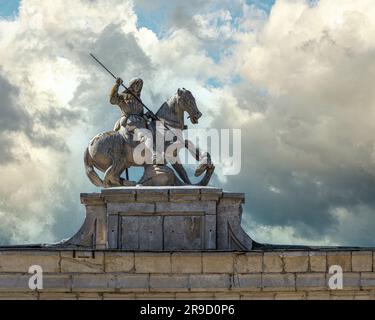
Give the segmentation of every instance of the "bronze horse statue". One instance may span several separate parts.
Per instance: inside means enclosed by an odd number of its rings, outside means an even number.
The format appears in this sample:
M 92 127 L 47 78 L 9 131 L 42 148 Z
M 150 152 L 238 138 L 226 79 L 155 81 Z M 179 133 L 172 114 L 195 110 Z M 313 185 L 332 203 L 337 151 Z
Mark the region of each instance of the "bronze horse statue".
M 131 141 L 120 131 L 113 130 L 96 135 L 90 142 L 84 154 L 84 162 L 87 176 L 94 185 L 101 187 L 133 186 L 137 184 L 136 182 L 127 180 L 121 177 L 124 170 L 133 166 L 141 166 L 145 168 L 144 174 L 138 183 L 141 185 L 166 185 L 170 186 L 181 185 L 192 185 L 182 164 L 178 162 L 171 163 L 179 177 L 165 164 L 143 164 L 137 163 L 134 158 L 134 151 L 140 142 Z M 184 129 L 184 112 L 188 114 L 192 124 L 196 124 L 202 115 L 198 109 L 194 98 L 191 92 L 184 88 L 178 89 L 176 94 L 171 97 L 161 106 L 156 114 L 158 119 L 162 121 L 170 131 Z M 194 157 L 199 161 L 199 165 L 195 172 L 195 176 L 200 176 L 205 172 L 204 177 L 195 185 L 203 186 L 207 185 L 213 173 L 215 168 L 211 162 L 211 158 L 208 152 L 202 154 L 189 140 L 183 140 L 185 146 Z M 156 121 L 152 120 L 149 126 L 154 135 L 156 130 Z M 102 180 L 96 172 L 95 168 L 105 173 Z M 174 142 L 165 142 L 164 148 L 166 148 Z

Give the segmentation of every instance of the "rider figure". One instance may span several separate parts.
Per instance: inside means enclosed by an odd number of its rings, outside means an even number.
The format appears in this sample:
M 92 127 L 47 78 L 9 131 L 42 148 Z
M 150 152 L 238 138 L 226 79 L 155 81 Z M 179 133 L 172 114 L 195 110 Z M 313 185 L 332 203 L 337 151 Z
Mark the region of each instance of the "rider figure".
M 116 82 L 111 91 L 110 96 L 110 103 L 113 105 L 117 105 L 121 110 L 121 118 L 116 123 L 114 129 L 115 131 L 119 131 L 127 138 L 134 138 L 134 136 L 140 134 L 139 139 L 140 141 L 145 143 L 145 147 L 150 151 L 153 163 L 160 161 L 154 150 L 152 136 L 143 135 L 140 131 L 143 129 L 147 129 L 147 125 L 146 118 L 143 111 L 143 106 L 133 95 L 134 93 L 140 100 L 141 93 L 143 86 L 143 80 L 139 78 L 132 79 L 128 85 L 128 89 L 119 94 L 118 91 L 123 82 L 122 78 L 117 78 Z
M 146 128 L 147 126 L 146 121 L 144 117 L 142 104 L 131 94 L 126 90 L 119 94 L 118 91 L 120 86 L 123 82 L 121 78 L 118 78 L 115 85 L 113 87 L 110 96 L 110 103 L 113 105 L 117 105 L 121 110 L 122 117 L 116 122 L 114 130 L 119 131 L 122 127 L 126 128 L 126 131 L 132 134 L 138 128 Z M 136 79 L 131 80 L 128 86 L 129 91 L 130 91 L 140 99 L 141 92 L 143 85 L 143 80 L 139 78 L 134 78 Z

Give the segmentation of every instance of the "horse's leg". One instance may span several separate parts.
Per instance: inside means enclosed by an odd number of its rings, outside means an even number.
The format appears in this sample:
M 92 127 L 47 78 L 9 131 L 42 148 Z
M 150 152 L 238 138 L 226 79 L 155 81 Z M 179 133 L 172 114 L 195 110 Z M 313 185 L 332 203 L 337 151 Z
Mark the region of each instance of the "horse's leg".
M 135 184 L 134 182 L 121 178 L 121 175 L 125 168 L 124 164 L 120 162 L 113 161 L 112 165 L 106 170 L 104 178 L 104 183 L 106 187 L 128 186 L 134 186 Z
M 181 179 L 182 179 L 184 183 L 190 185 L 192 184 L 189 178 L 185 169 L 181 163 L 180 159 L 178 155 L 178 154 L 181 149 L 174 144 L 170 143 L 167 142 L 164 147 L 165 151 L 165 158 L 167 162 L 171 164 L 173 168 Z
M 181 163 L 177 162 L 173 164 L 172 165 L 172 166 L 177 173 L 183 181 L 185 183 L 189 185 L 191 185 L 192 184 L 189 178 L 185 169 Z
M 190 140 L 185 140 L 185 146 L 191 154 L 198 162 L 199 160 L 199 165 L 195 172 L 195 176 L 199 176 L 206 170 L 210 169 L 213 165 L 211 161 L 211 157 L 209 153 L 207 152 L 206 152 L 202 154 L 199 148 L 194 145 Z
M 214 165 L 211 165 L 209 168 L 208 167 L 204 176 L 200 182 L 195 185 L 199 186 L 207 186 L 211 178 L 215 168 Z
M 104 180 L 103 178 L 104 184 L 104 185 L 106 188 L 113 187 L 121 186 L 120 177 L 116 177 L 115 174 L 115 169 L 116 169 L 114 164 L 113 164 L 109 166 L 104 175 Z
M 118 175 L 119 173 L 120 179 L 119 177 L 121 185 L 122 186 L 135 186 L 136 184 L 136 182 L 134 181 L 132 181 L 122 178 L 121 175 L 125 169 L 122 168 L 119 172 Z
M 202 155 L 201 156 L 201 160 L 200 158 L 199 164 L 195 172 L 195 176 L 197 177 L 203 174 L 203 172 L 213 167 L 210 154 L 207 152 L 206 152 Z

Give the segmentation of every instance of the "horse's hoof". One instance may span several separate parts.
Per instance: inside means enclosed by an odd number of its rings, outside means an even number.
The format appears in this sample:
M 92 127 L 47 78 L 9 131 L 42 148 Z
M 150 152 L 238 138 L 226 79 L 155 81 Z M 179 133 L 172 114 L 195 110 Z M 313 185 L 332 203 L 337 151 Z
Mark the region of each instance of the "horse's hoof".
M 199 165 L 195 172 L 195 176 L 198 177 L 202 175 L 204 171 L 205 172 L 207 170 L 208 166 L 207 164 L 202 164 L 200 165 Z
M 123 186 L 127 186 L 132 187 L 130 186 L 135 186 L 138 184 L 134 181 L 124 181 L 123 184 Z
M 208 165 L 207 172 L 212 173 L 214 172 L 215 168 L 215 167 L 212 163 L 209 167 Z

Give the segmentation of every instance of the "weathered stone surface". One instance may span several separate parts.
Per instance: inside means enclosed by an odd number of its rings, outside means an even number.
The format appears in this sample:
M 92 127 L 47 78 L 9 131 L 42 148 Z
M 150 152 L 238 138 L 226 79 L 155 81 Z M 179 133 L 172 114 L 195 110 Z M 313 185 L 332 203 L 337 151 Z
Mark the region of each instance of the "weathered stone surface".
M 175 298 L 176 293 L 166 293 L 162 292 L 164 293 L 136 293 L 135 295 L 135 299 L 138 300 L 174 300 Z
M 316 251 L 309 252 L 310 271 L 315 272 L 326 272 L 327 268 L 327 256 L 326 252 Z
M 115 291 L 116 285 L 116 280 L 114 275 L 108 274 L 73 274 L 72 279 L 72 291 L 83 292 L 111 292 Z
M 172 267 L 172 273 L 177 273 L 181 274 L 188 273 L 202 273 L 203 269 L 202 268 L 202 254 L 198 252 L 196 253 L 179 253 L 175 252 L 177 253 L 172 253 L 171 259 Z
M 307 252 L 285 252 L 282 257 L 284 264 L 284 271 L 287 272 L 308 272 L 309 257 Z
M 360 283 L 361 287 L 368 290 L 368 289 L 375 290 L 375 273 L 363 272 L 365 273 L 361 273 Z
M 125 272 L 130 273 L 128 272 L 133 272 L 135 267 L 134 257 L 134 253 L 132 252 L 105 252 L 105 272 Z
M 306 293 L 304 292 L 279 292 L 281 293 L 276 293 L 275 298 L 275 300 L 306 300 Z
M 136 294 L 134 293 L 103 293 L 103 300 L 135 300 L 136 296 Z
M 220 274 L 222 275 L 214 274 L 197 274 L 195 275 L 190 275 L 189 280 L 191 291 L 216 291 L 214 292 L 227 291 L 229 288 L 231 283 L 230 280 L 230 276 L 226 274 Z
M 222 189 L 212 188 L 201 188 L 200 192 L 201 194 L 201 195 L 200 199 L 203 201 L 213 201 L 217 202 L 220 197 L 222 196 Z
M 156 202 L 156 212 L 159 213 L 199 213 L 203 214 L 203 213 L 215 215 L 216 213 L 216 203 L 213 201 L 200 201 L 196 202 L 190 202 L 186 203 L 186 202 L 181 203 L 169 202 Z
M 199 201 L 200 199 L 200 189 L 191 189 L 193 188 L 185 189 L 184 189 L 177 188 L 169 190 L 169 201 L 174 202 L 178 202 L 195 201 Z
M 101 293 L 78 293 L 77 298 L 79 300 L 103 300 L 103 294 Z
M 328 268 L 334 265 L 338 265 L 342 268 L 344 272 L 350 272 L 351 270 L 351 252 L 349 251 L 347 252 L 327 252 L 327 260 Z
M 248 251 L 253 245 L 252 239 L 245 233 L 241 226 L 242 206 L 244 198 L 235 194 L 230 194 L 223 193 L 217 205 L 217 250 L 231 250 Z
M 268 291 L 294 291 L 296 286 L 295 279 L 295 274 L 291 273 L 279 274 L 267 273 L 262 275 L 262 284 L 263 290 Z
M 214 299 L 215 300 L 240 300 L 241 296 L 240 293 L 232 292 L 225 293 L 223 292 L 215 292 Z
M 204 224 L 204 229 L 205 227 L 203 238 L 204 236 L 204 249 L 211 250 L 215 250 L 216 248 L 217 231 L 216 229 L 217 219 L 216 215 L 205 215 Z
M 31 275 L 26 275 L 14 273 L 10 273 L 8 274 L 0 274 L 0 292 L 33 292 L 33 290 L 30 290 L 28 285 L 29 279 Z
M 4 292 L 0 292 L 0 300 L 37 300 L 38 298 L 38 293 L 33 291 L 29 292 L 31 293 L 18 293 Z
M 70 292 L 72 286 L 71 279 L 70 275 L 64 274 L 57 274 L 55 275 L 44 275 L 43 278 L 43 287 L 42 291 L 45 292 Z
M 354 300 L 371 300 L 371 297 L 370 292 L 366 292 L 367 291 L 363 292 L 355 292 L 354 295 Z
M 139 253 L 135 252 L 135 273 L 171 273 L 171 254 L 167 253 Z
M 149 280 L 150 276 L 147 274 L 122 274 L 116 276 L 116 287 L 119 291 L 124 292 L 133 292 L 138 291 L 142 292 L 149 291 Z
M 329 291 L 311 291 L 307 292 L 307 300 L 328 300 L 330 299 L 330 295 Z
M 11 274 L 0 274 L 0 291 L 5 292 L 21 292 L 30 293 L 34 291 L 29 288 L 29 280 L 32 275 L 30 274 L 20 274 L 15 273 Z M 68 275 L 54 274 L 56 275 L 48 274 L 43 275 L 43 289 L 40 290 L 46 292 L 71 292 L 71 287 L 70 276 Z
M 260 291 L 262 287 L 262 281 L 260 272 L 255 274 L 235 274 L 234 273 L 232 282 L 233 284 L 232 290 L 247 291 Z
M 219 292 L 214 294 L 214 299 L 217 300 L 240 300 L 240 293 L 231 292 L 225 293 L 221 293 Z
M 184 195 L 198 197 L 194 202 L 183 199 L 173 202 L 164 201 L 123 203 L 117 202 L 111 203 L 107 203 L 108 221 L 108 240 L 109 248 L 131 250 L 145 251 L 150 250 L 181 250 L 216 249 L 216 202 L 212 201 L 200 201 L 200 188 L 178 189 L 169 188 L 159 190 L 137 189 L 136 194 L 149 194 L 170 192 L 173 196 Z
M 276 293 L 272 292 L 260 292 L 258 293 L 254 292 L 250 292 L 248 293 L 242 293 L 240 297 L 241 300 L 274 300 L 275 298 Z
M 359 290 L 360 288 L 360 273 L 355 273 L 345 272 L 343 275 L 343 290 Z
M 13 299 L 17 297 L 28 299 L 111 299 L 163 299 L 273 299 L 366 299 L 375 299 L 375 279 L 374 272 L 343 272 L 343 290 L 330 290 L 328 285 L 329 273 L 312 271 L 278 272 L 262 273 L 259 269 L 262 253 L 258 252 L 183 252 L 153 252 L 81 251 L 61 251 L 62 256 L 67 255 L 69 259 L 78 260 L 77 264 L 69 262 L 69 269 L 62 269 L 60 273 L 44 273 L 43 278 L 44 288 L 38 292 L 29 289 L 28 284 L 31 274 L 24 272 L 0 272 L 0 299 Z M 80 265 L 97 258 L 102 255 L 104 259 L 103 268 L 91 265 L 82 269 Z M 284 258 L 291 252 L 276 252 Z M 246 262 L 253 260 L 257 266 L 248 266 Z M 47 254 L 56 255 L 56 251 L 43 251 Z M 372 252 L 367 251 L 367 255 L 372 258 Z M 347 255 L 347 251 L 335 251 Z M 254 267 L 257 271 L 249 272 Z M 284 260 L 285 271 L 287 262 Z M 138 264 L 139 269 L 133 268 Z M 302 261 L 305 269 L 305 260 Z M 320 263 L 320 268 L 325 263 Z M 29 250 L 24 252 L 30 254 Z M 366 251 L 362 251 L 364 256 Z M 364 261 L 368 263 L 368 258 Z
M 325 273 L 302 273 L 296 275 L 296 286 L 297 290 L 304 290 L 313 291 L 317 290 L 320 291 L 327 290 L 328 288 L 328 281 Z
M 372 251 L 357 251 L 352 252 L 352 271 L 365 272 L 371 272 L 373 269 L 373 262 Z
M 103 200 L 102 194 L 98 193 L 81 193 L 80 196 L 80 200 L 82 204 L 90 206 L 91 205 L 102 205 L 104 202 L 104 198 Z
M 204 249 L 204 216 L 165 216 L 164 219 L 164 241 L 163 250 L 172 250 L 199 249 Z
M 157 202 L 168 201 L 169 199 L 169 194 L 168 189 L 145 188 L 138 188 L 136 191 L 136 201 L 139 202 Z
M 222 253 L 216 252 L 218 253 L 206 253 L 202 256 L 203 270 L 204 273 L 233 273 L 234 260 L 234 256 L 233 253 Z
M 282 272 L 283 270 L 283 263 L 281 254 L 277 252 L 265 252 L 263 258 L 263 272 L 267 273 L 274 272 Z
M 251 273 L 262 272 L 263 257 L 263 253 L 239 253 L 241 254 L 236 254 L 234 261 L 234 272 L 237 273 Z
M 98 200 L 97 198 L 93 203 L 92 199 L 88 202 L 84 201 L 86 208 L 86 218 L 83 224 L 77 233 L 69 239 L 63 242 L 56 245 L 55 247 L 71 248 L 72 247 L 76 248 L 101 249 L 105 249 L 107 246 L 108 231 L 107 222 L 107 216 L 106 207 L 103 199 L 100 196 Z M 83 200 L 82 195 L 81 196 L 81 200 Z
M 45 273 L 55 273 L 59 272 L 59 261 L 60 259 L 59 252 L 50 251 L 46 252 L 39 251 L 34 252 L 30 251 L 23 252 L 21 251 L 0 251 L 0 272 L 22 272 L 27 273 L 30 266 L 35 265 L 40 265 Z
M 77 293 L 46 293 L 43 292 L 39 293 L 39 300 L 77 300 L 78 298 L 78 297 Z
M 241 226 L 242 203 L 244 202 L 244 195 L 240 194 L 224 192 L 220 189 L 208 187 L 182 187 L 123 187 L 103 189 L 100 194 L 82 194 L 81 199 L 86 207 L 86 219 L 80 231 L 70 239 L 57 247 L 97 249 L 117 249 L 141 251 L 200 250 L 250 250 L 253 244 L 252 240 L 244 231 Z
M 84 251 L 74 251 L 76 252 L 68 251 L 60 253 L 61 257 L 61 272 L 66 273 L 99 273 L 104 272 L 104 252 Z
M 191 292 L 187 293 L 176 293 L 175 297 L 177 301 L 178 300 L 213 300 L 215 294 L 212 292 L 208 293 L 196 292 Z
M 330 300 L 354 300 L 354 296 L 355 296 L 354 292 L 348 291 L 343 291 L 338 290 L 334 291 L 331 291 L 330 294 Z
M 159 216 L 143 216 L 139 217 L 135 216 L 123 216 L 121 220 L 122 239 L 121 244 L 122 244 L 121 248 L 127 250 L 163 250 L 163 217 Z
M 107 216 L 106 207 L 103 203 L 102 205 L 86 206 L 86 211 L 88 215 L 96 216 L 93 220 L 94 224 L 93 225 L 93 247 L 96 249 L 107 249 L 108 233 Z
M 104 201 L 108 203 L 118 203 L 133 202 L 135 201 L 136 189 L 132 188 L 107 188 L 101 190 L 101 195 Z
M 119 235 L 120 231 L 119 229 L 121 216 L 119 215 L 108 215 L 108 248 L 111 249 L 119 249 L 120 243 Z
M 189 289 L 189 280 L 188 275 L 164 275 L 152 274 L 150 277 L 150 291 L 161 292 L 169 291 L 176 292 L 181 292 L 188 291 Z
M 107 206 L 107 210 L 108 214 L 114 214 L 112 215 L 121 214 L 132 215 L 142 213 L 147 213 L 151 214 L 155 212 L 155 203 L 130 202 L 128 203 L 118 203 L 114 202 L 116 203 L 108 203 Z

